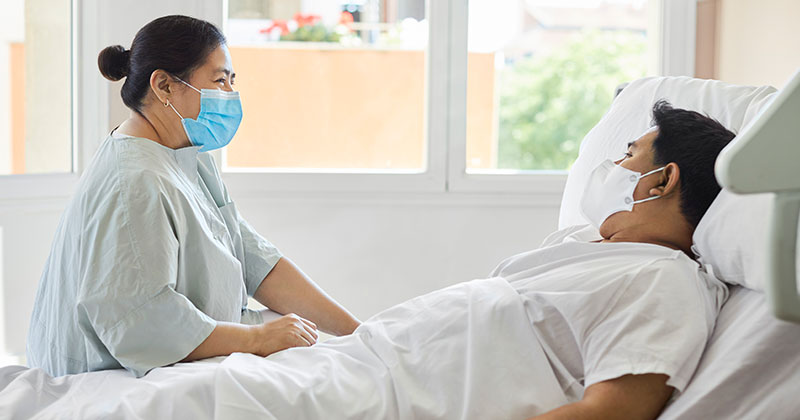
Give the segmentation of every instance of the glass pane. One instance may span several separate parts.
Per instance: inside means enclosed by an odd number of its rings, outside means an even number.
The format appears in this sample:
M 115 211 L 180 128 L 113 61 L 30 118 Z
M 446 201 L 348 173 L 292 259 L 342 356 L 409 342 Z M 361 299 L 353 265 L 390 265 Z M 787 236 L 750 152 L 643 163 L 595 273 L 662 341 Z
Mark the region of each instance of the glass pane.
M 363 0 L 341 1 L 319 0 L 230 0 L 226 33 L 236 75 L 236 88 L 241 92 L 244 118 L 235 139 L 224 151 L 226 168 L 337 170 L 423 170 L 425 166 L 425 52 L 427 44 L 428 25 L 425 16 L 425 0 Z
M 473 172 L 503 170 L 568 170 L 576 158 L 581 140 L 603 115 L 612 101 L 616 86 L 646 74 L 648 61 L 647 48 L 647 0 L 476 0 L 470 2 L 469 41 L 467 147 L 467 168 Z
M 0 82 L 5 83 L 0 89 L 0 174 L 19 174 L 61 172 L 70 172 L 72 168 L 71 33 L 71 2 L 67 0 L 4 0 L 0 21 Z

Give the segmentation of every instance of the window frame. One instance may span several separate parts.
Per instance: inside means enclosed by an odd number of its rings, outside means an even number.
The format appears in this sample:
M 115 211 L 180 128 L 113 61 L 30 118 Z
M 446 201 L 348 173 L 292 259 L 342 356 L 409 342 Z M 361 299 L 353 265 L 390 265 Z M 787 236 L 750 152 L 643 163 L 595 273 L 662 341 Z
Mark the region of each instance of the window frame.
M 426 13 L 429 23 L 429 43 L 425 61 L 426 73 L 425 114 L 426 126 L 426 167 L 420 171 L 373 172 L 369 171 L 305 172 L 246 172 L 224 171 L 224 177 L 231 190 L 260 194 L 279 192 L 418 193 L 478 193 L 491 195 L 498 193 L 536 194 L 551 197 L 560 196 L 567 179 L 567 171 L 535 171 L 516 173 L 466 171 L 466 107 L 468 2 L 464 0 L 427 0 Z M 72 33 L 73 169 L 72 173 L 10 175 L 0 176 L 3 200 L 42 197 L 61 197 L 71 195 L 79 178 L 107 133 L 111 102 L 119 99 L 110 97 L 112 90 L 96 69 L 96 53 L 109 44 L 128 44 L 133 36 L 113 23 L 120 15 L 119 5 L 101 0 L 72 0 Z M 696 0 L 649 0 L 658 13 L 657 73 L 664 75 L 694 75 Z M 180 0 L 166 3 L 153 0 L 143 0 L 124 7 L 130 21 L 147 21 L 155 16 L 170 13 L 190 14 L 225 27 L 227 13 L 227 0 Z

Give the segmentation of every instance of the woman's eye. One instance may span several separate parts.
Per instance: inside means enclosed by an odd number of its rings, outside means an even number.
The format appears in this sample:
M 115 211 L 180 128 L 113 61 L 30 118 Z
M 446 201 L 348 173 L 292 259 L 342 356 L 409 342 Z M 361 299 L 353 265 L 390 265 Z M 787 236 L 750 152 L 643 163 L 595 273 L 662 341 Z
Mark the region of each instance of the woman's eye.
M 634 156 L 629 152 L 627 152 L 624 154 L 625 158 L 630 158 Z

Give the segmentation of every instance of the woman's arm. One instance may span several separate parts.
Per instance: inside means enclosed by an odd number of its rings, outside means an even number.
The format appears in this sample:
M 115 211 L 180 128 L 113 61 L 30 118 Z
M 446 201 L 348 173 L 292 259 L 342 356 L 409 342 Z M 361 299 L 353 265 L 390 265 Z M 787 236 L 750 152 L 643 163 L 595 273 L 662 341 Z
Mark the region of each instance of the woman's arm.
M 236 352 L 244 352 L 264 356 L 292 347 L 306 347 L 315 343 L 318 337 L 315 324 L 292 313 L 270 322 L 256 325 L 249 325 L 227 322 L 219 322 L 208 337 L 182 361 L 184 362 L 218 356 L 227 355 Z
M 361 322 L 329 296 L 287 258 L 282 257 L 257 288 L 254 297 L 257 301 L 266 306 L 271 310 L 281 314 L 295 313 L 306 319 L 313 321 L 321 331 L 338 336 L 352 333 Z
M 588 420 L 592 419 L 603 420 L 635 420 L 639 419 L 646 420 L 655 419 L 661 412 L 673 392 L 673 388 L 666 385 L 668 376 L 659 374 L 644 374 L 642 375 L 627 375 L 610 380 L 597 383 L 587 388 L 581 401 L 563 406 L 529 420 Z

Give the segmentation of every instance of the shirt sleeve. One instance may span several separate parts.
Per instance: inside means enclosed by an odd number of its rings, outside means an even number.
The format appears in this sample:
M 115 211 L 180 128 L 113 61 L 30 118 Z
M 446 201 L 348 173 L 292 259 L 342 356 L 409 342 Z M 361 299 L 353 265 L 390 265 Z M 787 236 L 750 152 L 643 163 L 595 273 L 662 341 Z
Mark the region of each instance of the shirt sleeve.
M 261 283 L 282 257 L 280 251 L 271 243 L 255 231 L 256 230 L 238 213 L 240 231 L 242 240 L 244 255 L 244 261 L 245 283 L 247 294 L 252 297 Z
M 674 259 L 664 259 L 656 261 L 632 276 L 627 286 L 607 306 L 607 310 L 599 320 L 589 323 L 581 349 L 584 359 L 584 386 L 588 387 L 593 384 L 629 374 L 664 374 L 669 376 L 667 384 L 682 392 L 697 366 L 713 326 L 713 319 L 708 319 L 708 303 L 701 289 L 700 279 L 690 263 Z
M 119 364 L 139 377 L 156 367 L 168 365 L 182 360 L 206 339 L 216 326 L 216 321 L 197 309 L 187 297 L 176 291 L 179 244 L 174 232 L 175 219 L 171 213 L 168 196 L 160 191 L 158 179 L 144 179 L 131 186 L 120 185 L 115 193 L 102 198 L 106 202 L 98 207 L 93 221 L 88 224 L 82 237 L 81 281 L 76 308 L 80 328 L 88 340 L 99 340 Z

